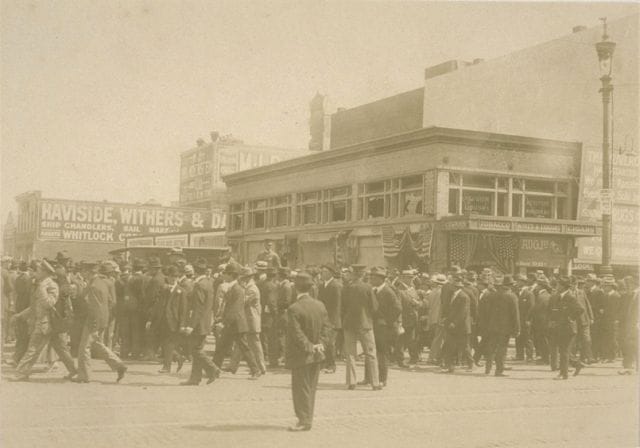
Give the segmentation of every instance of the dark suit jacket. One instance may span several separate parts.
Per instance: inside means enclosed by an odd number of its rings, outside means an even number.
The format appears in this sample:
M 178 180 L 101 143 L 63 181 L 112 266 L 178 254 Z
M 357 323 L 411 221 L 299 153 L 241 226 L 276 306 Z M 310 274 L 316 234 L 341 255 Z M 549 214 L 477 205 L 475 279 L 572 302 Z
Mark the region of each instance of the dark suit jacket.
M 530 313 L 533 308 L 534 304 L 534 296 L 530 289 L 524 286 L 518 293 L 518 306 L 521 326 L 527 321 L 530 321 L 531 319 Z
M 595 288 L 586 291 L 587 295 L 587 299 L 589 300 L 594 316 L 594 323 L 598 323 L 603 320 L 605 309 L 605 298 L 604 291 L 600 288 L 596 286 Z
M 470 306 L 470 298 L 461 288 L 458 293 L 454 292 L 451 298 L 445 318 L 445 329 L 450 333 L 459 335 L 471 333 Z
M 557 292 L 551 295 L 549 302 L 549 321 L 548 323 L 550 331 L 554 336 L 565 337 L 577 334 L 577 322 L 584 310 L 579 304 L 575 296 L 570 291 L 562 296 Z
M 488 334 L 489 330 L 491 311 L 491 306 L 498 292 L 492 289 L 487 289 L 486 292 L 480 294 L 478 304 L 477 320 L 477 324 L 476 328 L 479 335 L 484 336 Z
M 196 282 L 190 296 L 191 315 L 188 321 L 189 325 L 193 330 L 194 334 L 202 336 L 207 335 L 210 330 L 212 318 L 214 295 L 213 284 L 211 280 L 203 276 Z
M 245 311 L 245 290 L 236 282 L 226 293 L 225 295 L 223 308 L 222 321 L 225 327 L 232 333 L 244 333 L 248 332 L 248 326 Z
M 399 298 L 393 289 L 389 285 L 384 284 L 383 288 L 378 292 L 375 295 L 378 307 L 375 317 L 374 327 L 382 326 L 393 327 L 397 323 L 402 311 L 402 307 Z
M 489 307 L 488 332 L 492 334 L 505 335 L 515 335 L 519 333 L 520 329 L 520 323 L 518 307 L 518 299 L 514 293 L 505 288 L 500 288 L 495 294 L 491 294 L 490 298 Z
M 144 282 L 144 294 L 141 308 L 144 315 L 150 319 L 155 304 L 160 300 L 162 292 L 166 283 L 165 277 L 160 270 L 155 275 L 148 277 L 148 281 Z
M 575 296 L 577 301 L 584 311 L 580 316 L 579 322 L 578 322 L 581 328 L 589 328 L 593 319 L 593 313 L 589 302 L 586 295 L 585 291 L 581 289 L 575 289 Z
M 325 306 L 328 313 L 330 323 L 331 323 L 334 329 L 342 329 L 342 292 L 343 288 L 342 284 L 338 279 L 332 278 L 326 288 L 324 282 L 321 283 L 318 290 L 318 298 Z
M 15 312 L 17 313 L 21 312 L 26 309 L 30 307 L 31 296 L 34 286 L 32 277 L 31 277 L 26 273 L 20 273 L 16 279 L 15 284 L 16 299 L 15 306 Z
M 328 333 L 330 326 L 327 310 L 322 302 L 315 300 L 309 295 L 305 294 L 289 307 L 287 313 L 286 365 L 289 370 L 324 361 L 324 355 L 313 352 L 313 345 L 322 343 L 326 345 L 328 341 Z
M 109 320 L 109 305 L 112 300 L 111 295 L 112 284 L 108 278 L 100 274 L 96 275 L 87 288 L 87 293 L 85 297 L 87 304 L 87 318 L 86 322 L 90 329 L 94 331 L 101 331 L 107 327 Z
M 277 314 L 278 292 L 277 284 L 271 280 L 264 280 L 256 283 L 260 292 L 260 300 L 262 308 L 262 327 L 267 328 L 272 326 L 274 318 Z
M 179 285 L 172 290 L 171 286 L 166 287 L 163 292 L 162 306 L 161 311 L 161 319 L 166 325 L 168 330 L 172 332 L 178 332 L 180 328 L 186 326 L 188 307 L 187 291 Z
M 359 279 L 352 282 L 343 289 L 342 312 L 342 325 L 344 330 L 356 331 L 373 328 L 373 317 L 377 310 L 377 304 L 374 298 L 372 288 L 370 285 Z
M 293 284 L 287 280 L 283 282 L 277 284 L 278 302 L 278 308 L 277 313 L 280 315 L 285 315 L 287 309 L 294 299 Z

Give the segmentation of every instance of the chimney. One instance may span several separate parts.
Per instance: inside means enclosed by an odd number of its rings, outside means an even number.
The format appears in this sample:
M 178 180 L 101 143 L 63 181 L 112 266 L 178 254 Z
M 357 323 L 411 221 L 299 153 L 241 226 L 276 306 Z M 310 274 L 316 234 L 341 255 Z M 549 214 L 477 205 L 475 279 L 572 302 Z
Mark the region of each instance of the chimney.
M 573 33 L 577 33 L 583 31 L 587 29 L 587 27 L 582 25 L 578 25 L 573 27 L 572 30 Z
M 205 140 L 201 138 L 198 138 L 196 142 L 198 147 L 201 147 L 205 145 Z

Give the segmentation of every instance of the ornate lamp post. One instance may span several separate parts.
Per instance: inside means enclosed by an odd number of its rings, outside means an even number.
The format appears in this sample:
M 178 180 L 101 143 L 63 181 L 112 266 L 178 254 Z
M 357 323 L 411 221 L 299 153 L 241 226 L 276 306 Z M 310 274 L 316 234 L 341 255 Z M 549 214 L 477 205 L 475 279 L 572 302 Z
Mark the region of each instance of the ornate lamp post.
M 608 40 L 606 18 L 603 18 L 603 32 L 602 41 L 596 43 L 596 49 L 599 61 L 602 86 L 600 90 L 602 94 L 603 112 L 603 130 L 602 151 L 603 161 L 602 166 L 603 170 L 602 189 L 601 195 L 602 203 L 602 258 L 600 271 L 601 275 L 610 275 L 613 273 L 611 265 L 611 225 L 613 194 L 611 187 L 611 150 L 609 141 L 610 125 L 610 116 L 609 112 L 613 87 L 611 83 L 612 59 L 616 44 Z

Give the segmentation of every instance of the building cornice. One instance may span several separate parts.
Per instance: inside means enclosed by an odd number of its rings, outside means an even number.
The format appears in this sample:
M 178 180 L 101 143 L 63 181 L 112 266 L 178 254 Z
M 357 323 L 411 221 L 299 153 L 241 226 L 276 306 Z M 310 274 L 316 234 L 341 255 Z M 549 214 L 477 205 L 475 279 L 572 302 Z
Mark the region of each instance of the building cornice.
M 276 163 L 227 175 L 222 178 L 228 187 L 255 179 L 262 179 L 265 175 L 297 173 L 302 169 L 312 169 L 344 161 L 364 158 L 375 155 L 398 151 L 419 146 L 441 143 L 452 144 L 459 144 L 499 150 L 514 150 L 558 154 L 574 154 L 580 151 L 581 147 L 580 143 L 512 135 L 437 127 L 429 127 L 418 130 L 354 144 Z

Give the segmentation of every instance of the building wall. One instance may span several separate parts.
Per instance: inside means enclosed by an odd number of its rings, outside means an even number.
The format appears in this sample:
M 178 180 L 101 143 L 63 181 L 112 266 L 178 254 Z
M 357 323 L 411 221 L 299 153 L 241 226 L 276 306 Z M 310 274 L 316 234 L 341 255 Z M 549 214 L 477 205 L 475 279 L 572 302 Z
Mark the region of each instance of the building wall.
M 579 213 L 579 218 L 598 220 L 601 214 L 598 197 L 601 186 L 602 111 L 601 84 L 595 43 L 601 40 L 602 27 L 595 27 L 498 58 L 425 80 L 423 126 L 440 126 L 519 135 L 533 135 L 537 137 L 582 142 L 584 158 Z M 617 43 L 613 63 L 614 106 L 612 119 L 614 158 L 613 182 L 616 200 L 613 223 L 613 263 L 637 263 L 640 252 L 640 239 L 637 230 L 640 225 L 640 189 L 638 183 L 639 128 L 638 14 L 608 23 L 609 39 Z M 578 259 L 594 263 L 600 260 L 600 238 L 579 239 Z
M 338 162 L 329 166 L 305 167 L 295 172 L 257 177 L 249 181 L 234 186 L 228 190 L 229 202 L 233 202 L 294 192 L 311 191 L 315 189 L 332 187 L 418 173 L 438 167 L 450 169 L 466 169 L 482 172 L 491 172 L 528 175 L 542 175 L 557 178 L 571 178 L 579 168 L 579 157 L 571 154 L 541 154 L 528 151 L 502 150 L 443 143 L 429 144 L 424 144 L 394 152 L 376 154 L 366 158 Z M 439 198 L 438 206 L 443 206 L 443 201 Z
M 422 127 L 423 100 L 424 90 L 420 88 L 371 103 L 349 109 L 336 112 L 331 116 L 330 145 L 332 149 L 360 142 L 406 132 Z

